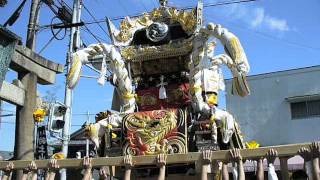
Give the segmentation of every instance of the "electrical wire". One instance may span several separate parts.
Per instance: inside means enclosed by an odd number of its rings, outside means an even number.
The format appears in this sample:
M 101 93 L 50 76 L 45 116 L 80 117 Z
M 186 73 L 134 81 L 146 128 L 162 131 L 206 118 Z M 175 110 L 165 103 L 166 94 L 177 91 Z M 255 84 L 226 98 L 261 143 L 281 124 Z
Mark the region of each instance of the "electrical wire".
M 202 6 L 205 8 L 218 6 L 227 5 L 236 4 L 245 3 L 259 1 L 257 0 L 233 0 L 229 1 L 225 1 L 214 3 L 207 3 Z M 181 9 L 183 10 L 187 10 L 194 9 L 194 6 L 188 6 L 190 7 L 185 7 Z
M 141 2 L 141 4 L 145 10 L 146 11 L 148 11 L 146 6 L 143 1 L 143 0 Z
M 233 0 L 229 1 L 226 1 L 215 3 L 204 4 L 204 8 L 206 8 L 218 6 L 228 5 L 235 4 L 246 3 L 258 1 L 259 0 Z M 138 17 L 144 14 L 139 13 L 137 14 L 125 16 L 117 16 L 109 19 L 112 21 L 115 21 L 124 19 L 129 16 L 130 17 Z M 83 22 L 86 26 L 87 25 L 99 23 L 105 22 L 106 21 L 105 17 L 104 19 L 99 19 L 95 21 L 91 21 Z M 195 7 L 187 6 L 189 7 L 181 8 L 181 10 L 183 10 L 193 9 Z M 51 26 L 52 25 L 44 25 L 46 26 L 42 26 L 42 28 L 47 28 Z M 61 23 L 57 24 L 54 25 L 64 25 Z M 119 1 L 120 3 L 120 0 Z
M 102 38 L 96 35 L 85 25 L 83 30 L 83 28 L 81 29 L 91 35 L 94 39 L 100 43 L 102 42 L 100 41 L 107 42 L 109 41 L 107 40 Z
M 1 109 L 0 111 L 3 112 L 16 112 L 12 110 Z
M 104 41 L 106 42 L 108 41 L 104 40 L 93 33 L 89 28 L 87 25 L 87 24 L 84 23 L 84 28 L 86 29 L 87 33 L 89 33 L 94 39 L 100 43 L 102 42 L 98 39 L 100 39 Z M 81 5 L 84 7 L 84 8 L 94 20 L 94 21 L 98 21 L 96 19 L 90 11 L 86 8 L 84 4 Z M 63 1 L 59 2 L 62 7 L 63 5 L 70 9 L 72 8 L 68 5 L 68 4 Z M 97 24 L 104 22 L 105 21 L 101 21 Z M 105 32 L 108 36 L 109 37 L 110 37 L 108 33 L 106 32 Z M 62 23 L 59 24 L 62 25 Z M 101 28 L 103 29 L 102 26 Z
M 40 54 L 48 47 L 51 42 L 53 42 L 53 41 L 55 38 L 53 35 L 49 40 L 43 47 L 44 48 L 40 48 L 42 49 L 37 53 Z M 60 30 L 61 30 L 61 29 L 60 28 Z
M 12 26 L 20 16 L 21 13 L 24 7 L 27 0 L 23 0 L 22 2 L 14 12 L 4 24 L 3 26 L 6 27 L 7 25 Z M 39 5 L 40 7 L 40 4 Z
M 315 47 L 299 43 L 291 41 L 281 38 L 276 37 L 269 34 L 267 34 L 263 32 L 251 29 L 234 23 L 230 21 L 225 18 L 224 17 L 224 21 L 230 24 L 235 27 L 246 31 L 247 32 L 252 32 L 252 33 L 264 38 L 270 39 L 272 40 L 281 42 L 286 44 L 289 45 L 301 48 L 303 48 L 315 51 L 320 51 L 320 47 Z M 210 15 L 209 18 L 211 17 Z
M 4 115 L 0 115 L 0 117 L 8 117 L 15 116 L 15 114 L 2 114 Z
M 119 4 L 124 10 L 126 14 L 129 14 L 129 12 L 126 8 L 122 3 L 122 0 L 117 0 L 117 1 Z
M 153 2 L 154 7 L 158 7 L 157 3 L 158 5 L 158 3 L 154 1 L 156 0 L 151 0 L 152 4 Z
M 40 55 L 51 43 L 52 43 L 54 39 L 59 40 L 63 40 L 66 36 L 67 33 L 66 30 L 67 32 L 66 28 L 62 28 L 60 29 L 55 33 L 52 25 L 50 29 L 51 30 L 52 36 L 49 40 L 39 52 Z M 62 37 L 58 37 L 57 35 L 63 30 L 64 30 L 64 33 Z M 53 20 L 56 19 L 60 19 L 56 16 L 52 18 L 51 23 L 52 24 L 53 24 Z
M 62 28 L 64 29 L 64 34 L 60 39 L 57 35 L 61 32 L 62 29 L 58 29 L 60 30 L 56 33 L 54 31 L 53 26 L 51 26 L 51 32 L 53 36 L 53 38 L 57 40 L 61 40 L 65 38 L 67 33 L 65 32 L 67 31 L 66 28 Z M 53 24 L 54 19 L 60 19 L 56 16 L 51 19 L 51 24 Z
M 84 9 L 85 9 L 92 18 L 94 21 L 98 21 L 97 20 L 95 17 L 85 5 L 83 4 Z M 106 33 L 106 34 L 110 39 L 110 36 L 108 32 L 99 24 L 101 23 L 97 23 L 97 24 L 104 33 Z

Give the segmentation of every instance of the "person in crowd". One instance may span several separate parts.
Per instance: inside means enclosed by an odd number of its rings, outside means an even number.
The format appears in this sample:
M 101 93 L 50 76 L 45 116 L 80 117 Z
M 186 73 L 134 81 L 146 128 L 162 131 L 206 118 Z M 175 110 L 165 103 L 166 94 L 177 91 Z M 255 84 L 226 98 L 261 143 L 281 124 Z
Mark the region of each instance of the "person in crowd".
M 290 180 L 308 180 L 308 176 L 304 170 L 296 170 L 298 171 L 294 171 L 290 177 Z
M 32 161 L 27 168 L 24 169 L 23 172 L 22 180 L 25 180 L 30 179 L 30 175 L 32 180 L 37 180 L 37 167 L 34 161 Z M 52 159 L 51 161 L 50 159 L 48 170 L 46 175 L 45 180 L 54 180 L 56 172 L 59 169 L 59 165 L 57 164 L 57 160 Z M 14 168 L 14 164 L 11 162 L 8 164 L 4 171 L 4 175 L 2 179 L 3 180 L 11 180 L 12 174 L 12 172 Z
M 229 180 L 228 164 L 228 161 L 223 161 L 222 164 L 222 180 Z
M 124 161 L 125 169 L 124 180 L 130 180 L 131 176 L 131 170 L 133 166 L 132 157 L 131 155 L 127 155 L 125 156 L 124 157 Z
M 59 166 L 56 159 L 52 159 L 49 161 L 48 168 L 46 174 L 45 180 L 53 180 L 55 179 L 56 171 L 60 170 L 59 169 Z
M 159 168 L 159 175 L 157 179 L 158 180 L 165 180 L 165 172 L 166 166 L 165 168 L 166 163 L 167 155 L 163 154 L 159 154 L 156 159 L 156 163 Z M 130 180 L 131 176 L 131 170 L 134 165 L 133 166 L 132 156 L 128 155 L 124 156 L 124 161 L 125 169 L 124 180 Z
M 241 180 L 245 180 L 245 176 L 243 164 L 242 159 L 242 157 L 239 149 L 233 149 L 229 151 L 230 155 L 230 160 L 231 162 L 235 162 L 237 165 L 237 172 L 236 179 Z M 208 150 L 206 150 L 202 152 L 202 163 L 201 176 L 201 180 L 208 180 L 208 173 L 210 169 L 210 166 L 212 158 L 212 151 Z M 224 161 L 222 165 L 222 179 L 225 180 L 229 180 L 228 166 L 228 162 L 226 161 Z
M 201 176 L 201 180 L 208 180 L 208 173 L 209 171 L 212 158 L 212 151 L 210 150 L 205 150 L 203 151 L 202 152 L 202 161 Z
M 100 168 L 99 172 L 99 176 L 100 178 L 98 179 L 103 180 L 109 180 L 110 175 L 109 170 L 107 166 L 104 166 Z
M 263 163 L 264 157 L 260 157 L 256 159 L 257 163 L 257 170 L 256 174 L 257 180 L 264 180 L 264 170 Z
M 299 155 L 304 159 L 305 163 L 305 170 L 309 180 L 320 180 L 320 169 L 319 165 L 320 149 L 320 142 L 314 142 L 308 147 L 310 148 L 303 147 L 298 151 L 298 155 Z M 222 180 L 229 180 L 228 163 L 231 162 L 236 164 L 237 170 L 235 179 L 240 180 L 245 180 L 245 175 L 243 161 L 240 151 L 240 149 L 233 149 L 229 151 L 230 159 L 222 162 Z M 274 149 L 270 149 L 265 156 L 267 160 L 268 168 L 268 180 L 278 180 L 274 165 L 275 161 L 278 156 L 278 152 Z M 202 161 L 201 180 L 208 180 L 208 173 L 210 169 L 210 165 L 212 161 L 212 154 L 213 154 L 211 150 L 206 150 L 202 152 Z M 23 172 L 22 180 L 26 180 L 31 178 L 33 180 L 37 180 L 37 165 L 33 160 Z M 156 159 L 156 163 L 159 168 L 159 173 L 158 180 L 165 180 L 166 162 L 167 156 L 164 154 L 159 154 Z M 83 180 L 92 180 L 92 158 L 84 157 L 83 162 Z M 56 171 L 60 169 L 56 159 L 52 159 L 48 164 L 47 174 L 46 175 L 45 180 L 55 180 Z M 131 170 L 134 166 L 132 156 L 126 155 L 124 158 L 125 172 L 124 176 L 124 180 L 130 180 L 131 176 Z M 3 171 L 3 175 L 1 180 L 11 180 L 12 172 L 14 168 L 14 164 L 10 161 Z M 264 180 L 263 157 L 257 159 L 257 180 Z M 108 179 L 109 175 L 107 167 L 101 167 L 100 172 L 100 179 Z
M 268 180 L 278 180 L 277 173 L 276 175 L 274 164 L 275 161 L 278 156 L 278 152 L 277 151 L 273 149 L 269 149 L 269 150 L 266 155 L 267 162 L 268 166 Z
M 83 180 L 91 180 L 92 178 L 92 158 L 86 157 L 84 157 L 83 162 Z M 109 180 L 110 178 L 110 174 L 107 166 L 104 166 L 100 168 L 99 173 L 99 179 L 102 180 Z
M 231 159 L 230 159 L 231 161 L 236 163 L 237 165 L 237 170 L 238 178 L 236 179 L 241 180 L 245 180 L 245 175 L 243 163 L 241 153 L 240 154 L 240 149 L 233 149 L 229 151 Z
M 166 161 L 167 157 L 165 154 L 159 154 L 157 157 L 157 163 L 156 161 L 158 168 L 159 166 L 159 173 L 158 180 L 165 180 Z
M 25 180 L 29 179 L 30 176 L 31 178 L 31 180 L 37 180 L 37 166 L 35 162 L 33 161 L 32 160 L 28 167 L 23 170 L 23 174 L 21 180 Z
M 2 180 L 2 179 L 4 175 L 3 176 L 3 172 L 4 171 L 0 170 L 0 180 Z M 3 158 L 0 154 L 0 161 L 3 161 Z
M 13 168 L 14 168 L 14 164 L 11 162 L 9 162 L 5 169 L 3 171 L 3 175 L 2 180 L 11 180 L 12 176 Z
M 312 159 L 313 175 L 314 180 L 320 180 L 320 170 L 319 165 L 320 149 L 320 142 L 313 142 L 310 146 L 311 155 Z
M 83 180 L 91 180 L 92 178 L 92 158 L 86 157 L 84 157 L 83 162 Z
M 310 145 L 309 149 L 305 147 L 302 147 L 298 152 L 299 155 L 304 159 L 305 169 L 307 175 L 309 180 L 311 179 L 315 180 L 319 180 L 320 173 L 319 168 L 319 162 L 320 146 L 319 142 L 314 142 Z

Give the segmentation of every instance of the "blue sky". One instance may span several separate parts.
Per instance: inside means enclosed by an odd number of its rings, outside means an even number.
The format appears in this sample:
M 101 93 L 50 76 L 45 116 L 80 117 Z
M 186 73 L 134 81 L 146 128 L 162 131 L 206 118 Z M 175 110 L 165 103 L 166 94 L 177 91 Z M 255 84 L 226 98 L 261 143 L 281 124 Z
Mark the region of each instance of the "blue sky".
M 238 36 L 247 54 L 251 67 L 250 75 L 258 74 L 282 70 L 318 65 L 320 64 L 320 60 L 319 56 L 320 50 L 320 37 L 318 33 L 320 32 L 320 1 L 316 0 L 310 0 L 306 1 L 300 0 L 261 0 L 256 2 L 205 8 L 205 23 L 211 22 L 220 24 L 225 27 Z M 103 86 L 99 86 L 94 79 L 86 79 L 82 78 L 74 91 L 73 112 L 74 114 L 72 122 L 75 126 L 81 124 L 86 120 L 86 116 L 79 115 L 87 112 L 96 113 L 110 108 L 112 93 L 112 86 L 108 85 Z M 108 17 L 114 17 L 140 13 L 147 10 L 150 11 L 158 5 L 158 0 L 84 0 L 84 4 L 98 20 Z M 68 46 L 69 34 L 62 41 L 54 41 L 40 54 L 53 61 L 64 64 Z M 13 150 L 14 132 L 14 117 L 8 117 L 1 120 L 8 123 L 2 123 L 0 129 L 0 150 Z M 30 2 L 28 1 L 18 21 L 10 29 L 23 38 L 23 42 L 25 42 L 27 22 L 28 22 L 28 12 L 30 8 Z M 61 74 L 57 76 L 57 83 L 52 86 L 38 86 L 39 92 L 44 96 L 48 90 L 57 94 L 58 99 L 63 102 L 65 76 Z M 3 24 L 21 1 L 9 1 L 5 8 L 0 8 L 0 23 Z M 51 33 L 49 29 L 43 29 L 38 36 L 37 53 L 51 37 Z M 47 6 L 43 5 L 41 11 L 40 25 L 49 25 L 53 15 Z M 169 0 L 169 5 L 180 7 L 184 7 L 196 4 L 196 0 Z M 107 35 L 95 24 L 88 26 L 94 34 L 109 43 Z M 87 31 L 81 30 L 81 37 L 86 44 L 96 43 L 97 42 Z M 82 11 L 82 21 L 92 21 L 92 19 L 86 11 Z M 13 72 L 9 72 L 7 76 L 7 81 L 10 81 L 16 77 Z M 98 75 L 91 71 L 84 69 L 84 75 Z M 221 106 L 225 108 L 224 93 L 221 93 Z M 220 2 L 223 0 L 204 0 L 204 3 L 211 3 Z M 13 106 L 6 104 L 4 108 L 10 111 L 15 110 Z M 230 78 L 230 73 L 224 67 L 225 78 Z M 101 22 L 101 26 L 106 30 L 106 24 Z M 70 5 L 72 5 L 71 0 L 64 0 Z M 217 48 L 217 53 L 221 53 L 221 48 Z M 72 131 L 80 127 L 73 126 Z M 93 116 L 91 118 L 93 122 Z

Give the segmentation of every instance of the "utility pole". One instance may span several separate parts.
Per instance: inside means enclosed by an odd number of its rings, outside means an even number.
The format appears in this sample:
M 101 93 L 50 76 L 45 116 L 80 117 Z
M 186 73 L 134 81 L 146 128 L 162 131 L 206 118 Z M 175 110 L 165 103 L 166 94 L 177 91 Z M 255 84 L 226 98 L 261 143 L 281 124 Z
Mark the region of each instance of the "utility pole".
M 16 125 L 14 157 L 19 160 L 23 159 L 24 160 L 34 160 L 34 148 L 33 144 L 35 143 L 33 138 L 34 134 L 34 125 L 33 113 L 35 109 L 36 105 L 37 91 L 37 82 L 38 78 L 36 74 L 32 72 L 25 73 L 19 73 L 18 78 L 22 83 L 26 91 L 25 98 L 24 106 L 17 106 L 16 115 Z M 35 52 L 36 44 L 36 33 L 39 20 L 40 4 L 40 0 L 32 0 L 27 33 L 27 37 L 26 46 Z M 18 171 L 16 175 L 16 179 L 21 179 L 22 175 L 22 171 Z
M 73 92 L 66 84 L 65 87 L 65 98 L 64 102 L 67 108 L 67 110 L 64 117 L 65 125 L 63 131 L 63 140 L 62 149 L 63 153 L 67 159 L 68 153 L 68 145 L 70 134 L 71 121 L 72 109 L 72 100 Z M 72 27 L 71 30 L 70 35 L 69 50 L 67 54 L 67 58 L 66 62 L 67 68 L 67 74 L 70 71 L 72 62 L 72 54 L 76 49 L 80 47 L 80 27 L 78 26 L 76 27 Z M 79 23 L 81 20 L 81 10 L 82 4 L 81 0 L 74 0 L 73 3 L 72 24 Z M 60 175 L 60 179 L 62 180 L 66 180 L 66 169 L 62 169 Z
M 27 47 L 34 51 L 36 50 L 36 35 L 39 22 L 40 8 L 40 2 L 42 0 L 32 0 L 30 13 L 29 20 L 28 28 L 27 33 L 26 47 Z
M 86 156 L 89 157 L 90 145 L 90 141 L 88 137 L 86 140 Z M 90 114 L 88 110 L 87 112 L 87 116 L 86 125 L 89 125 L 90 121 Z

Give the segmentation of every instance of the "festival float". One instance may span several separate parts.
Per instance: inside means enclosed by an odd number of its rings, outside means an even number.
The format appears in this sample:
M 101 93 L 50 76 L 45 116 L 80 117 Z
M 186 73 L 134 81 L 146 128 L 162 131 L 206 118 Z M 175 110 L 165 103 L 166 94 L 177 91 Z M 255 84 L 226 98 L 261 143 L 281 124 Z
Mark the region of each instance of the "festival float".
M 109 32 L 113 44 L 98 43 L 79 50 L 72 55 L 73 61 L 72 66 L 67 78 L 68 87 L 74 89 L 80 78 L 82 67 L 88 63 L 100 71 L 100 77 L 97 82 L 102 85 L 108 80 L 115 87 L 113 103 L 120 106 L 112 108 L 118 111 L 99 112 L 96 116 L 96 123 L 86 126 L 86 133 L 94 143 L 100 157 L 111 156 L 133 155 L 133 156 L 195 152 L 207 149 L 216 150 L 223 150 L 233 148 L 245 148 L 239 126 L 230 113 L 218 107 L 218 97 L 219 91 L 224 90 L 224 79 L 220 66 L 225 66 L 231 71 L 233 78 L 232 94 L 243 97 L 249 95 L 250 91 L 246 80 L 246 76 L 250 68 L 243 48 L 238 38 L 221 25 L 213 23 L 203 24 L 203 3 L 199 1 L 197 7 L 185 10 L 167 6 L 167 0 L 160 0 L 160 7 L 136 17 L 127 17 L 120 23 L 120 27 L 116 27 L 111 20 L 107 20 Z M 224 54 L 214 55 L 215 48 L 220 43 L 224 49 Z M 111 151 L 117 147 L 123 151 Z

